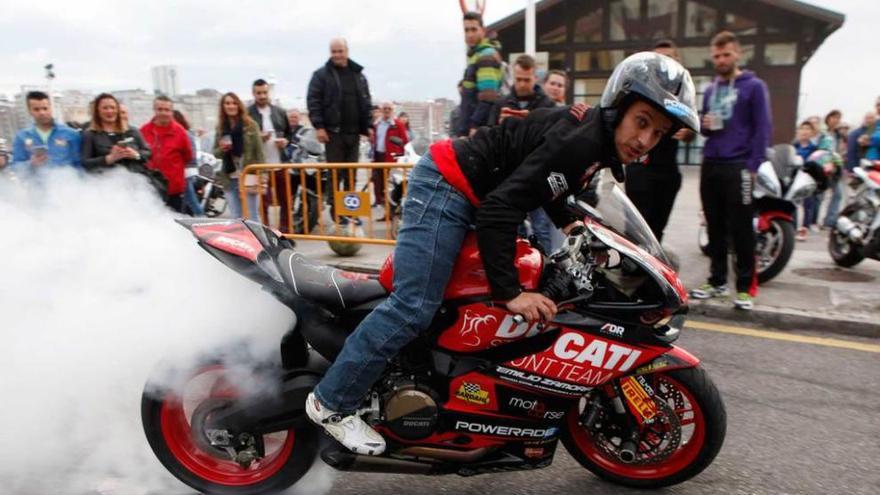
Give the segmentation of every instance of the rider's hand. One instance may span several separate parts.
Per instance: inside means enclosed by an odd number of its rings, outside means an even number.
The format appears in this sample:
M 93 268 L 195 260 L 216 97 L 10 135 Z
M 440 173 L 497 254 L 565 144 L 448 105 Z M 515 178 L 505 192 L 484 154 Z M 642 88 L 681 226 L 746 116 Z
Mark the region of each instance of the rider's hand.
M 317 139 L 320 143 L 324 144 L 329 143 L 330 139 L 328 134 L 326 130 L 324 129 L 317 129 L 316 134 Z
M 506 304 L 509 311 L 523 315 L 529 322 L 533 322 L 541 320 L 548 321 L 553 319 L 557 311 L 557 307 L 553 301 L 539 293 L 527 292 L 522 292 L 518 296 L 511 300 Z

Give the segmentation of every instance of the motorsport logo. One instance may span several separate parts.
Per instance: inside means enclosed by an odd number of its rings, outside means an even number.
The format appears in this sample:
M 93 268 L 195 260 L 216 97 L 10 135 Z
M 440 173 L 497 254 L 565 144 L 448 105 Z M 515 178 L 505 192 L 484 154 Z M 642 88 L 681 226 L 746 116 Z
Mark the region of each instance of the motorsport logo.
M 357 194 L 349 193 L 344 196 L 343 203 L 346 208 L 350 210 L 355 211 L 359 209 L 361 204 L 360 198 Z
M 562 394 L 569 395 L 580 395 L 588 392 L 593 388 L 590 387 L 563 382 L 546 377 L 532 374 L 502 366 L 496 366 L 496 373 L 503 379 L 515 383 Z
M 455 395 L 458 398 L 466 402 L 482 405 L 486 405 L 490 403 L 489 392 L 483 389 L 479 384 L 464 382 L 459 388 Z
M 513 408 L 526 411 L 528 416 L 541 419 L 557 420 L 562 418 L 566 411 L 560 411 L 548 410 L 546 404 L 536 399 L 524 399 L 520 397 L 514 396 L 509 398 L 508 405 Z
M 554 436 L 558 430 L 557 428 L 525 428 L 486 424 L 463 421 L 456 421 L 454 429 L 460 431 L 466 431 L 472 433 L 483 434 L 506 437 L 529 438 L 542 438 Z

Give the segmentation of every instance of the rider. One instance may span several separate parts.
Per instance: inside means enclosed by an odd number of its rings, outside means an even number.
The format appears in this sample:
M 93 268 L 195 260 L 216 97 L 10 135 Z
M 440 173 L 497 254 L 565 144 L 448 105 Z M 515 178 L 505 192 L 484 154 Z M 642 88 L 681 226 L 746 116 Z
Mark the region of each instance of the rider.
M 689 73 L 673 59 L 646 51 L 629 57 L 616 68 L 605 88 L 598 108 L 587 109 L 584 105 L 531 111 L 526 119 L 508 118 L 498 126 L 480 128 L 472 137 L 437 142 L 412 170 L 403 210 L 402 223 L 394 253 L 393 292 L 348 337 L 338 357 L 306 401 L 306 412 L 311 420 L 321 426 L 340 443 L 355 453 L 377 455 L 385 450 L 385 440 L 355 413 L 374 382 L 380 377 L 388 361 L 429 326 L 441 302 L 462 242 L 471 225 L 475 225 L 478 244 L 493 298 L 530 321 L 551 320 L 557 311 L 553 301 L 539 293 L 522 291 L 514 261 L 517 230 L 528 212 L 541 206 L 566 234 L 581 223 L 565 209 L 565 195 L 580 191 L 600 167 L 611 167 L 619 181 L 623 179 L 622 166 L 646 154 L 663 137 L 685 127 L 699 131 L 693 84 Z

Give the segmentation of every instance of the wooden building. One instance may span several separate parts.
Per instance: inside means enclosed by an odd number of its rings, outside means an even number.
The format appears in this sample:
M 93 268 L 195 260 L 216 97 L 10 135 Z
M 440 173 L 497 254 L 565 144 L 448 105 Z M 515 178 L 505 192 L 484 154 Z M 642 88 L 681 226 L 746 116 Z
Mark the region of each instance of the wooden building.
M 710 39 L 718 32 L 725 29 L 734 32 L 739 38 L 743 50 L 742 67 L 752 70 L 767 83 L 770 92 L 773 120 L 773 143 L 791 141 L 796 125 L 801 69 L 828 36 L 843 25 L 844 15 L 795 0 L 544 0 L 536 5 L 536 47 L 538 52 L 548 52 L 550 69 L 566 70 L 570 79 L 568 101 L 596 103 L 613 68 L 628 55 L 652 48 L 655 41 L 665 38 L 673 39 L 678 45 L 683 64 L 690 70 L 697 86 L 698 102 L 702 102 L 702 93 L 715 74 L 709 54 Z M 497 35 L 506 54 L 524 51 L 524 11 L 519 11 L 489 26 Z M 682 163 L 698 163 L 701 142 L 683 149 Z

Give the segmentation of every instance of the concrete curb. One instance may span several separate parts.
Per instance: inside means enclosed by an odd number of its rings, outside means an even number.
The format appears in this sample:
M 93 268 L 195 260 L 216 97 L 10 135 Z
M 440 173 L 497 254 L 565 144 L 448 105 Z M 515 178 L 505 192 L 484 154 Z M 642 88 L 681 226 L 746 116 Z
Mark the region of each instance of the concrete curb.
M 760 325 L 782 330 L 801 330 L 822 332 L 841 335 L 875 338 L 880 338 L 880 321 L 875 322 L 854 320 L 831 313 L 818 315 L 791 309 L 783 309 L 759 305 L 750 311 L 738 310 L 732 307 L 732 303 L 723 303 L 712 301 L 702 301 L 690 300 L 689 316 L 703 316 L 752 325 Z M 378 273 L 378 269 L 371 264 L 347 261 L 332 264 L 337 268 L 350 271 L 372 274 Z
M 843 335 L 876 338 L 880 338 L 880 322 L 853 320 L 841 315 L 830 313 L 819 315 L 792 309 L 784 309 L 758 305 L 750 311 L 736 310 L 731 303 L 726 303 L 690 300 L 689 315 L 704 316 L 755 325 L 762 325 L 781 330 L 802 330 L 822 332 Z

